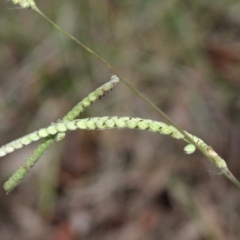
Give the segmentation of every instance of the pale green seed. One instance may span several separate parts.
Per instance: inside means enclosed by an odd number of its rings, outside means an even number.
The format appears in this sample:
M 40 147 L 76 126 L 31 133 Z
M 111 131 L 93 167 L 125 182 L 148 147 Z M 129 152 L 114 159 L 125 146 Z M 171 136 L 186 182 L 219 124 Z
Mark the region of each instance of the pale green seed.
M 27 145 L 31 143 L 31 140 L 27 137 L 29 136 L 26 136 L 22 138 L 21 137 L 20 141 L 23 145 Z
M 176 129 L 174 129 L 171 135 L 173 138 L 178 139 L 183 139 L 184 137 L 184 135 Z
M 115 126 L 115 122 L 111 119 L 108 119 L 105 123 L 108 128 L 113 128 Z
M 126 126 L 126 122 L 124 120 L 116 118 L 115 121 L 116 127 L 121 128 L 125 128 Z
M 111 77 L 111 81 L 110 79 L 109 84 L 111 83 L 113 86 L 115 85 L 120 81 L 118 76 L 116 75 L 112 75 Z
M 75 107 L 71 110 L 71 115 L 72 113 L 75 117 L 79 115 L 79 113 L 83 112 L 85 108 L 84 107 L 82 103 L 83 102 L 80 103 Z
M 67 130 L 67 128 L 65 124 L 63 123 L 58 123 L 60 124 L 56 124 L 57 131 L 60 132 L 66 132 Z
M 76 130 L 77 128 L 76 124 L 73 122 L 67 122 L 66 125 L 67 129 L 70 130 Z
M 47 128 L 47 132 L 52 135 L 54 135 L 58 132 L 55 125 L 52 125 Z
M 98 98 L 98 97 L 94 92 L 88 95 L 88 97 L 89 101 L 92 102 L 96 101 Z
M 5 150 L 7 154 L 8 153 L 12 153 L 15 149 L 11 146 L 6 146 Z
M 96 124 L 97 129 L 102 130 L 106 128 L 105 123 L 105 121 L 101 120 L 99 120 Z
M 91 105 L 91 103 L 89 99 L 85 98 L 82 102 L 82 103 L 84 107 L 85 108 L 86 108 Z
M 104 93 L 102 89 L 103 88 L 100 88 L 96 90 L 95 93 L 97 96 L 102 97 L 100 96 L 104 95 Z
M 87 129 L 91 130 L 95 130 L 96 129 L 96 125 L 94 121 L 93 119 L 93 121 L 89 120 L 87 120 L 86 123 Z
M 162 125 L 159 121 L 159 123 L 155 122 L 151 122 L 151 124 L 149 124 L 149 130 L 156 132 L 160 130 L 159 129 L 163 126 Z
M 60 141 L 64 139 L 66 134 L 63 132 L 59 133 L 58 133 L 56 137 L 56 141 Z
M 80 129 L 87 129 L 86 123 L 84 121 L 78 120 L 76 123 L 77 127 Z
M 128 118 L 128 120 L 126 120 L 126 125 L 127 123 L 128 128 L 133 129 L 137 127 L 137 121 L 134 120 L 136 119 Z
M 106 117 L 102 118 L 99 118 L 98 121 L 96 121 L 95 125 L 96 123 L 96 128 L 100 130 L 102 130 L 106 128 L 106 127 L 105 123 L 108 118 L 104 118 Z
M 42 138 L 47 137 L 49 134 L 46 129 L 41 129 L 38 131 L 38 135 Z
M 138 125 L 139 129 L 144 130 L 148 128 L 149 126 L 148 122 L 144 121 L 140 121 L 136 124 Z
M 168 125 L 164 125 L 166 126 L 162 127 L 161 132 L 162 134 L 166 135 L 170 135 L 173 131 L 172 127 Z
M 23 147 L 22 143 L 21 142 L 16 140 L 17 141 L 13 141 L 12 144 L 12 145 L 15 149 L 19 149 Z
M 193 144 L 189 144 L 184 147 L 184 152 L 187 154 L 192 154 L 196 149 L 196 148 Z
M 33 133 L 29 135 L 29 138 L 33 141 L 37 141 L 41 138 L 40 137 L 37 132 L 33 132 Z

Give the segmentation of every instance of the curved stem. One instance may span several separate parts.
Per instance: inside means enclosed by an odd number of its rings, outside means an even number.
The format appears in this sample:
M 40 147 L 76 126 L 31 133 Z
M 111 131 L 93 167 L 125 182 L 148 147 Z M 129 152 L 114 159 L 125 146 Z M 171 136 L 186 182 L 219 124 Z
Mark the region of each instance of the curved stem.
M 8 193 L 15 188 L 34 165 L 36 161 L 46 150 L 54 141 L 54 137 L 51 139 L 51 135 L 55 136 L 60 133 L 64 133 L 69 130 L 74 130 L 78 129 L 87 130 L 97 130 L 112 129 L 116 128 L 121 129 L 125 128 L 132 129 L 146 130 L 160 133 L 165 135 L 169 135 L 176 139 L 182 139 L 187 141 L 183 135 L 174 127 L 161 122 L 154 121 L 146 119 L 126 117 L 116 117 L 97 117 L 93 118 L 81 119 L 76 120 L 67 122 L 60 122 L 25 136 L 16 141 L 22 142 L 22 138 L 25 141 L 32 142 L 32 135 L 37 136 L 40 138 L 48 136 L 48 139 L 42 144 L 43 146 L 38 148 L 34 153 L 13 175 L 4 185 L 4 188 Z M 232 174 L 229 170 L 225 161 L 209 146 L 205 142 L 198 138 L 186 132 L 186 134 L 191 135 L 197 145 L 203 149 L 206 156 L 219 170 L 239 188 L 240 188 L 240 184 L 237 180 Z

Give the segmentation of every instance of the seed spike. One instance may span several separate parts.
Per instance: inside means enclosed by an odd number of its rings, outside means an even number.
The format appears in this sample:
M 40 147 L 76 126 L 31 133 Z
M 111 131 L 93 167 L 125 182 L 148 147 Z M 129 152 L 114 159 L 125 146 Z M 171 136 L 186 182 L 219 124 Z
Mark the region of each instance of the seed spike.
M 34 1 L 32 0 L 12 0 L 10 1 L 14 4 L 18 4 L 20 7 L 24 8 L 28 8 L 35 9 L 36 7 L 36 5 Z

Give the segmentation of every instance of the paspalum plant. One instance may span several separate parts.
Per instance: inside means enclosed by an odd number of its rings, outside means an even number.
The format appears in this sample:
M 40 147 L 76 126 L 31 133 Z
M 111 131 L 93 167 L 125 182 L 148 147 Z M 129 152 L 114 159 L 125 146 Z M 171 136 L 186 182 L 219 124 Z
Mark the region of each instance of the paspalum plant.
M 209 146 L 202 140 L 195 136 L 183 130 L 179 127 L 167 116 L 149 100 L 117 72 L 115 68 L 95 52 L 80 41 L 65 31 L 48 18 L 44 13 L 40 11 L 36 4 L 33 0 L 12 0 L 13 3 L 19 5 L 23 8 L 28 8 L 38 13 L 45 19 L 55 28 L 67 36 L 78 44 L 84 49 L 105 64 L 113 73 L 111 80 L 91 93 L 74 107 L 68 114 L 56 123 L 53 123 L 49 126 L 33 132 L 0 147 L 0 158 L 35 141 L 43 139 L 42 143 L 40 144 L 32 154 L 9 179 L 5 182 L 4 187 L 5 191 L 8 193 L 16 187 L 35 164 L 38 160 L 55 141 L 59 141 L 63 139 L 67 131 L 71 131 L 79 129 L 90 130 L 98 130 L 111 129 L 115 128 L 120 129 L 124 128 L 133 129 L 146 130 L 159 133 L 164 135 L 168 135 L 176 139 L 181 139 L 188 143 L 187 144 L 184 149 L 186 154 L 191 154 L 197 149 L 201 151 L 213 165 L 214 165 L 229 179 L 240 189 L 240 184 L 228 168 L 226 162 Z M 97 100 L 102 97 L 112 89 L 120 80 L 124 84 L 151 107 L 161 116 L 165 119 L 166 123 L 146 119 L 116 116 L 96 117 L 84 119 L 76 119 L 83 111 Z

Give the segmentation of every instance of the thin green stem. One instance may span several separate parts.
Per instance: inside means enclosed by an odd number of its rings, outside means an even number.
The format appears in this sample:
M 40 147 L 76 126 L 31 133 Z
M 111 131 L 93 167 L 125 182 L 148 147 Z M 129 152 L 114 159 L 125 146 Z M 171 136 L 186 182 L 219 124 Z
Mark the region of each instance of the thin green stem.
M 41 143 L 33 153 L 20 167 L 4 184 L 3 188 L 4 188 L 7 194 L 13 190 L 22 180 L 31 169 L 36 163 L 39 159 L 47 150 L 53 143 L 55 140 L 55 139 L 51 137 L 48 139 L 43 141 L 43 143 Z

